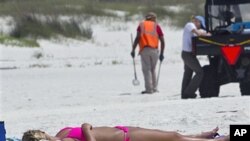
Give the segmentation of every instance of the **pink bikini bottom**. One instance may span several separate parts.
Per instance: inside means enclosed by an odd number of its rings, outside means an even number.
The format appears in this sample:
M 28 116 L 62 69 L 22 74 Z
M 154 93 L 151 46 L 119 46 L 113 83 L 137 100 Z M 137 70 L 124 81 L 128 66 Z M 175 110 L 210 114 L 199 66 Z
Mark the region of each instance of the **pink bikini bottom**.
M 122 130 L 124 133 L 124 141 L 130 141 L 130 139 L 128 135 L 129 130 L 128 127 L 124 126 L 115 126 L 115 128 Z

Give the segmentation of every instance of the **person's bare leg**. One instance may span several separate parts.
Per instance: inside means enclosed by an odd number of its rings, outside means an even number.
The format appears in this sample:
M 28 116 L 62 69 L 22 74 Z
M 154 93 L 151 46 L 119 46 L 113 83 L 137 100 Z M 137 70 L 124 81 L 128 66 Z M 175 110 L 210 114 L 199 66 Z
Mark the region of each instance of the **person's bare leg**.
M 193 135 L 186 135 L 187 137 L 191 137 L 202 138 L 211 139 L 215 136 L 219 129 L 218 127 L 214 128 L 213 130 L 206 132 L 202 132 L 201 134 Z
M 230 141 L 230 140 L 229 136 L 227 136 L 215 139 L 209 139 L 201 138 L 197 138 L 191 137 L 184 136 L 180 137 L 182 139 L 178 140 L 174 140 L 177 141 Z
M 229 138 L 230 137 L 226 137 L 215 139 L 211 139 L 201 138 L 186 136 L 180 134 L 176 132 L 170 132 L 159 130 L 153 130 L 149 129 L 139 128 L 130 127 L 129 129 L 129 133 L 130 141 L 230 141 Z

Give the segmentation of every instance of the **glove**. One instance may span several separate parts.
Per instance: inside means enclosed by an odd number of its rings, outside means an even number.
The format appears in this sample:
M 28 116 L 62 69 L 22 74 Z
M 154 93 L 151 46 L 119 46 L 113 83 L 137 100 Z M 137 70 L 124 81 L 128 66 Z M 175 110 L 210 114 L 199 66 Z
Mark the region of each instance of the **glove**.
M 133 50 L 131 53 L 132 58 L 136 57 L 135 56 L 135 52 Z
M 160 54 L 159 59 L 161 62 L 164 60 L 164 55 L 162 54 Z

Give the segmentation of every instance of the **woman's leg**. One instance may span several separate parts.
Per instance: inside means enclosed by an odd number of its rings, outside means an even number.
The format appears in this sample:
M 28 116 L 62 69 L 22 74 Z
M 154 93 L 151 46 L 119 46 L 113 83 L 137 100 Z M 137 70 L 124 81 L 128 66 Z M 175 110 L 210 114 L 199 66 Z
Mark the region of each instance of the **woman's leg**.
M 203 75 L 204 73 L 202 68 L 197 58 L 191 53 L 186 52 L 182 52 L 182 57 L 185 65 L 193 71 L 195 72 L 195 74 L 189 83 L 183 91 L 184 95 L 194 95 L 197 89 L 198 89 L 203 77 Z
M 219 129 L 218 127 L 214 128 L 213 130 L 205 132 L 199 133 L 201 134 L 193 135 L 187 135 L 185 136 L 189 137 L 204 138 L 211 139 L 216 135 Z
M 227 137 L 222 138 L 218 139 L 209 139 L 201 138 L 186 136 L 180 134 L 176 132 L 170 132 L 158 130 L 147 129 L 141 128 L 129 127 L 129 133 L 130 141 L 229 141 L 229 138 Z
M 184 65 L 184 70 L 182 83 L 181 94 L 181 98 L 184 99 L 189 97 L 189 94 L 187 94 L 186 95 L 185 90 L 188 86 L 192 78 L 193 72 L 192 68 L 191 70 L 187 65 Z
M 180 140 L 174 140 L 177 141 L 230 141 L 229 136 L 227 136 L 215 139 L 211 139 L 199 138 L 189 137 L 184 136 L 180 137 Z

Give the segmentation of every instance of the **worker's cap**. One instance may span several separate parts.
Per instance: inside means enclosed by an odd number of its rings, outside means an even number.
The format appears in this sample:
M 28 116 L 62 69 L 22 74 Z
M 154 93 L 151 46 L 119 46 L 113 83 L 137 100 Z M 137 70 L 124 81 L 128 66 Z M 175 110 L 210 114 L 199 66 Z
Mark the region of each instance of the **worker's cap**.
M 202 16 L 195 16 L 194 18 L 198 20 L 199 20 L 199 21 L 201 24 L 202 28 L 206 29 L 204 28 L 206 28 L 205 21 L 204 17 Z
M 152 19 L 157 17 L 156 13 L 152 12 L 150 12 L 146 14 L 145 19 L 148 20 Z

